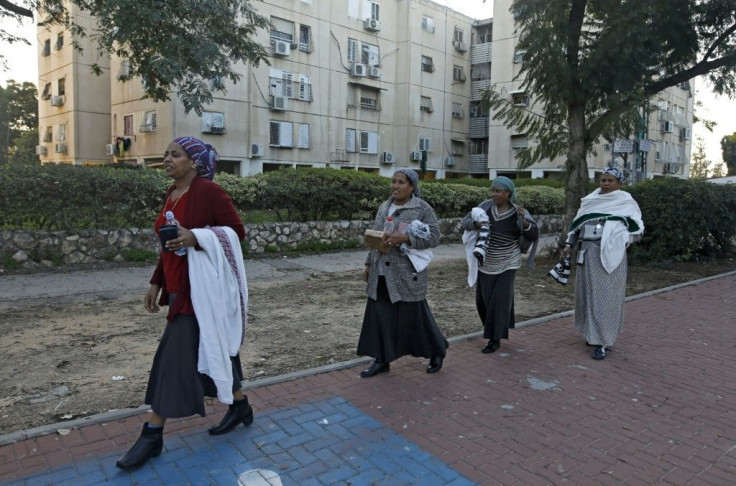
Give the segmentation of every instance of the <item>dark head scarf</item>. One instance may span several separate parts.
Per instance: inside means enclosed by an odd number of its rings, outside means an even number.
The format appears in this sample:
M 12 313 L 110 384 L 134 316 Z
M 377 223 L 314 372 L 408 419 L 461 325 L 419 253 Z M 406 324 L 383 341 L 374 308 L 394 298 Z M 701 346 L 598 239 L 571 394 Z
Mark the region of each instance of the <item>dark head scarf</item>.
M 626 178 L 623 172 L 624 171 L 622 171 L 615 167 L 607 167 L 603 172 L 603 174 L 609 174 L 614 176 L 618 181 L 622 183 L 624 182 Z
M 494 188 L 510 192 L 509 200 L 512 202 L 516 202 L 516 197 L 515 186 L 511 179 L 504 176 L 499 176 L 494 179 L 491 184 L 491 188 Z
M 410 182 L 414 189 L 412 193 L 415 197 L 421 198 L 421 191 L 419 188 L 419 177 L 416 171 L 412 169 L 408 168 L 400 168 L 395 172 L 404 174 Z
M 199 176 L 211 180 L 214 178 L 216 162 L 219 160 L 219 155 L 214 147 L 194 137 L 178 137 L 172 141 L 182 147 L 182 148 L 192 160 L 196 166 L 197 170 Z

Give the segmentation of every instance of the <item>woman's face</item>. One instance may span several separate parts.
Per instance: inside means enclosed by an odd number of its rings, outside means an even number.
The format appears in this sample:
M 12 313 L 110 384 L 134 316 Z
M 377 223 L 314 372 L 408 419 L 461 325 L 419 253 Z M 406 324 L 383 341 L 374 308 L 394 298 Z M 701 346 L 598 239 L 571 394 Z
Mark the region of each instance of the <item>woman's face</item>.
M 617 178 L 610 174 L 602 174 L 599 179 L 600 189 L 600 194 L 606 194 L 612 192 L 621 188 L 622 184 Z
M 493 201 L 495 206 L 500 207 L 505 207 L 507 204 L 510 197 L 510 191 L 498 188 L 492 187 L 491 190 L 491 197 Z
M 411 197 L 414 187 L 404 173 L 395 172 L 391 181 L 391 194 L 394 198 L 395 202 L 402 203 L 407 201 Z
M 174 142 L 171 142 L 168 146 L 164 154 L 164 162 L 163 167 L 166 174 L 173 179 L 176 180 L 189 176 L 193 172 L 197 173 L 193 162 L 181 146 Z

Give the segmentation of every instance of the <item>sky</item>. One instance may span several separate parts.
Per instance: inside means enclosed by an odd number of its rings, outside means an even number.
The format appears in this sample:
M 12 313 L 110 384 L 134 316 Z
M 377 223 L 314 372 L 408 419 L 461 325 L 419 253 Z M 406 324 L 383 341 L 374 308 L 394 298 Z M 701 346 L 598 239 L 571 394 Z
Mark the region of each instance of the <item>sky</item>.
M 716 122 L 713 132 L 709 132 L 702 123 L 697 123 L 693 128 L 693 151 L 698 139 L 702 137 L 705 147 L 706 159 L 712 163 L 722 162 L 722 156 L 720 142 L 723 136 L 736 133 L 736 99 L 730 99 L 716 96 L 704 79 L 697 78 L 694 82 L 696 102 L 703 104 L 695 109 L 698 117 Z M 38 49 L 35 45 L 36 37 L 34 23 L 29 21 L 17 30 L 34 43 L 31 47 L 18 44 L 10 46 L 2 45 L 3 53 L 6 56 L 9 70 L 5 71 L 0 70 L 0 85 L 5 86 L 8 79 L 14 79 L 19 82 L 26 81 L 38 82 L 36 61 Z M 474 18 L 491 18 L 493 13 L 493 0 L 487 0 L 484 4 L 483 0 L 434 0 Z M 7 30 L 11 30 L 17 26 L 3 22 Z

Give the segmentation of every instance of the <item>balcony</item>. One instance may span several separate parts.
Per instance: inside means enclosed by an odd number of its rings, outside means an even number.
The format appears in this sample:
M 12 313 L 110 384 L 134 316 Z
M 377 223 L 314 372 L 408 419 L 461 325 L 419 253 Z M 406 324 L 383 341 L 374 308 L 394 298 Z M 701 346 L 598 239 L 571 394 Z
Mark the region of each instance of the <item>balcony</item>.
M 489 43 L 478 44 L 471 46 L 471 64 L 491 63 L 491 49 L 492 43 L 488 42 Z
M 270 92 L 271 96 L 281 97 L 311 102 L 313 100 L 311 84 L 279 78 L 269 77 L 270 87 Z
M 491 88 L 491 79 L 485 79 L 483 80 L 471 80 L 471 100 L 475 101 L 481 99 L 484 92 Z
M 488 173 L 488 154 L 473 154 L 469 156 L 468 172 L 477 174 L 480 173 Z
M 488 138 L 489 132 L 489 117 L 478 117 L 476 118 L 470 118 L 469 129 L 469 138 Z

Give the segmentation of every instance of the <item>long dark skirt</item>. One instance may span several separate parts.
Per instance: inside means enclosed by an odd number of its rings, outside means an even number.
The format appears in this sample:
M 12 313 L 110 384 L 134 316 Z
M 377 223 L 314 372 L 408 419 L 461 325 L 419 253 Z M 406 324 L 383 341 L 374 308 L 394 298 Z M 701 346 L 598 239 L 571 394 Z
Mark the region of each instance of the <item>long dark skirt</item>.
M 439 356 L 444 358 L 449 344 L 438 327 L 426 300 L 411 302 L 402 301 L 391 303 L 384 276 L 380 277 L 377 289 L 377 300 L 368 299 L 357 350 L 359 356 L 370 356 L 381 362 L 391 362 L 405 355 L 428 358 Z
M 211 378 L 197 371 L 199 339 L 199 326 L 194 315 L 176 315 L 173 320 L 168 322 L 154 358 L 145 397 L 145 404 L 151 405 L 153 411 L 160 416 L 167 418 L 187 417 L 196 414 L 205 416 L 204 397 L 217 397 L 216 386 Z M 233 377 L 233 393 L 241 389 L 243 377 L 239 354 L 231 358 Z
M 484 326 L 484 338 L 493 340 L 508 339 L 509 329 L 515 328 L 514 303 L 514 287 L 516 272 L 515 268 L 496 275 L 492 275 L 479 272 L 476 285 L 476 305 L 479 316 Z

